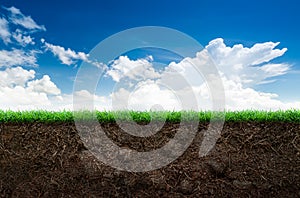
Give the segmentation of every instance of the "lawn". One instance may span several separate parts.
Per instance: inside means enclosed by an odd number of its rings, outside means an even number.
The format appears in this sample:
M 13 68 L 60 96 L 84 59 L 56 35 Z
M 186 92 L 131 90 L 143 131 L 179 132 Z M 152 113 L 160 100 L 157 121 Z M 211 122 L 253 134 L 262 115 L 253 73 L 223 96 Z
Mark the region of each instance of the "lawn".
M 10 122 L 13 123 L 36 122 L 52 123 L 53 122 L 73 122 L 75 116 L 77 120 L 87 120 L 92 119 L 95 115 L 99 122 L 114 122 L 116 119 L 121 120 L 133 120 L 137 122 L 148 122 L 152 120 L 174 122 L 179 122 L 182 120 L 192 120 L 199 119 L 200 122 L 206 122 L 212 118 L 224 117 L 226 122 L 256 121 L 263 122 L 267 121 L 270 122 L 300 122 L 300 110 L 259 111 L 257 110 L 233 111 L 219 112 L 203 111 L 199 112 L 191 111 L 180 111 L 182 112 L 168 111 L 153 112 L 147 111 L 142 112 L 132 111 L 95 111 L 97 112 L 83 111 L 79 112 L 65 111 L 56 112 L 52 111 L 4 111 L 0 110 L 0 122 L 6 123 Z

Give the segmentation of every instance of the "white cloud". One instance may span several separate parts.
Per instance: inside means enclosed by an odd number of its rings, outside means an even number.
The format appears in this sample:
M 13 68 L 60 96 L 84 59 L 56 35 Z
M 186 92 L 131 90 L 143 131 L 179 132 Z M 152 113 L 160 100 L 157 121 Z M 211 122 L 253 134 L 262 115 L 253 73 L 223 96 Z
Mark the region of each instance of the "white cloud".
M 44 75 L 42 79 L 40 79 L 28 82 L 28 90 L 36 92 L 49 94 L 58 95 L 61 93 L 60 89 L 58 89 L 56 85 L 53 83 L 48 75 Z
M 0 87 L 7 87 L 12 88 L 16 86 L 19 86 L 24 87 L 26 82 L 34 78 L 35 76 L 35 71 L 33 70 L 25 70 L 20 67 L 15 67 L 17 68 L 7 68 L 6 70 L 2 71 L 0 71 Z
M 111 76 L 114 81 L 119 82 L 121 78 L 125 77 L 125 76 L 135 80 L 144 79 L 144 80 L 149 79 L 157 78 L 161 75 L 159 73 L 155 71 L 151 62 L 152 61 L 153 61 L 152 55 L 144 59 L 132 60 L 131 60 L 126 56 L 120 56 L 119 58 L 113 61 L 111 65 L 109 70 L 107 71 L 107 75 Z
M 0 108 L 4 110 L 8 109 L 15 110 L 22 110 L 34 108 L 37 109 L 41 108 L 44 106 L 50 105 L 50 101 L 45 93 L 32 92 L 23 87 L 19 86 L 17 86 L 13 88 L 5 87 L 1 87 L 0 90 L 0 96 L 1 104 Z
M 289 65 L 285 63 L 281 64 L 266 64 L 270 61 L 274 59 L 283 55 L 287 50 L 287 48 L 279 49 L 273 49 L 280 44 L 278 43 L 269 42 L 256 44 L 250 48 L 244 47 L 240 44 L 229 47 L 225 45 L 223 39 L 219 38 L 210 42 L 205 48 L 211 56 L 214 61 L 219 68 L 220 72 L 224 74 L 227 78 L 236 82 L 241 83 L 245 86 L 252 86 L 259 83 L 264 81 L 269 78 L 285 74 L 289 69 Z
M 289 69 L 290 66 L 287 64 L 267 64 L 263 65 L 260 69 L 264 72 L 267 77 L 272 77 L 286 74 Z
M 31 43 L 31 45 L 35 44 L 34 40 L 35 39 L 29 35 L 37 31 L 33 31 L 36 30 L 45 30 L 44 26 L 40 26 L 35 23 L 31 18 L 30 16 L 28 17 L 23 15 L 20 10 L 14 7 L 9 8 L 1 7 L 5 9 L 10 12 L 3 17 L 0 17 L 0 37 L 6 45 L 10 43 L 11 44 L 18 44 L 24 47 Z M 15 26 L 12 25 L 15 24 Z
M 93 94 L 86 90 L 82 90 L 78 91 L 75 91 L 73 95 L 65 96 L 64 99 L 66 101 L 70 101 L 72 102 L 68 104 L 63 106 L 64 109 L 69 109 L 74 110 L 72 109 L 79 110 L 85 109 L 92 110 L 96 109 L 99 110 L 111 110 L 111 97 L 109 96 L 101 96 L 94 94 Z M 76 101 L 76 103 L 74 103 L 74 109 L 73 107 L 73 100 L 71 100 L 71 98 L 75 100 L 74 101 Z M 74 96 L 75 98 L 75 99 L 73 98 Z
M 3 41 L 6 44 L 11 42 L 10 38 L 11 36 L 11 34 L 9 30 L 8 22 L 5 18 L 1 18 L 0 16 L 0 37 Z
M 56 86 L 50 79 L 50 77 L 46 75 L 41 79 L 35 79 L 35 71 L 31 70 L 26 70 L 20 67 L 14 68 L 8 68 L 4 71 L 0 71 L 0 109 L 7 110 L 5 109 L 18 110 L 43 109 L 49 109 L 53 108 L 54 104 L 51 100 L 52 95 L 58 96 L 58 98 L 53 98 L 59 101 L 60 91 Z
M 217 63 L 222 65 L 228 63 L 229 61 L 235 64 L 239 64 L 242 63 L 246 66 L 253 65 L 257 65 L 263 63 L 268 62 L 273 59 L 282 56 L 287 50 L 287 48 L 279 49 L 273 49 L 280 44 L 279 42 L 275 43 L 271 42 L 260 43 L 256 44 L 250 48 L 245 47 L 241 44 L 237 44 L 232 47 L 226 46 L 222 38 L 218 38 L 213 40 L 205 47 L 214 59 L 214 60 L 218 61 Z M 234 57 L 234 59 L 230 58 Z
M 100 110 L 109 110 L 127 107 L 134 110 L 148 110 L 158 103 L 166 110 L 178 110 L 193 107 L 193 104 L 182 104 L 179 98 L 183 97 L 190 98 L 188 87 L 192 88 L 198 102 L 198 110 L 210 110 L 212 106 L 210 91 L 195 65 L 202 70 L 205 74 L 209 74 L 213 62 L 209 60 L 209 54 L 218 67 L 224 85 L 226 100 L 226 110 L 256 109 L 271 110 L 300 107 L 300 102 L 285 103 L 279 100 L 277 93 L 261 92 L 254 89 L 254 85 L 273 82 L 269 78 L 283 75 L 289 71 L 290 65 L 286 63 L 272 63 L 272 60 L 283 55 L 287 49 L 275 49 L 278 43 L 269 42 L 257 44 L 250 48 L 239 45 L 235 45 L 231 47 L 225 45 L 222 39 L 215 39 L 208 44 L 203 51 L 199 52 L 193 57 L 187 57 L 178 63 L 172 62 L 162 71 L 155 71 L 151 56 L 143 59 L 131 60 L 127 56 L 122 56 L 112 62 L 107 73 L 118 85 L 116 91 L 108 96 L 93 95 L 86 90 L 77 91 L 74 96 L 79 98 L 80 105 L 84 108 L 90 99 L 94 100 L 94 107 Z M 47 74 L 40 79 L 35 79 L 35 70 L 26 70 L 20 67 L 13 67 L 19 65 L 36 65 L 36 58 L 33 52 L 27 53 L 21 50 L 14 49 L 10 51 L 0 50 L 0 67 L 10 67 L 0 72 L 0 109 L 10 108 L 15 110 L 36 109 L 59 110 L 65 109 L 72 110 L 73 106 L 72 95 L 61 94 L 60 90 Z M 41 40 L 49 50 L 59 58 L 63 64 L 70 65 L 79 60 L 90 62 L 87 54 L 58 46 L 53 45 Z M 127 77 L 135 87 L 126 87 L 121 78 Z M 118 103 L 111 104 L 112 100 Z
M 39 25 L 30 17 L 32 16 L 26 16 L 18 9 L 14 7 L 9 7 L 11 8 L 4 8 L 10 12 L 10 14 L 9 18 L 13 24 L 14 23 L 15 25 L 19 25 L 29 30 L 37 30 L 46 31 L 46 30 L 45 26 L 41 25 Z
M 63 64 L 69 65 L 73 64 L 78 60 L 88 61 L 88 54 L 86 54 L 83 52 L 76 52 L 70 49 L 71 48 L 66 49 L 63 47 L 55 45 L 45 42 L 45 39 L 41 39 L 41 42 L 45 44 L 47 50 L 50 50 L 55 56 L 59 56 L 58 57 Z
M 181 110 L 181 104 L 177 97 L 171 91 L 160 86 L 155 81 L 151 80 L 146 81 L 142 82 L 137 85 L 138 88 L 131 92 L 123 88 L 120 89 L 116 92 L 112 94 L 113 108 L 114 110 L 125 109 L 129 109 L 141 111 L 144 110 L 149 110 L 155 107 L 160 104 L 161 110 Z
M 244 88 L 241 84 L 225 79 L 223 79 L 223 81 L 226 93 L 226 108 L 230 110 L 242 110 L 246 109 L 265 110 L 280 110 L 278 109 L 284 110 L 294 108 L 299 109 L 300 101 L 296 101 L 287 103 L 283 102 L 278 99 L 279 95 L 275 93 L 261 92 L 256 90 L 252 88 Z
M 198 104 L 198 108 L 202 110 L 208 110 L 212 108 L 212 104 L 210 91 L 201 75 L 194 66 L 200 68 L 203 73 L 207 77 L 214 61 L 218 67 L 224 85 L 225 93 L 226 110 L 232 110 L 255 109 L 270 110 L 285 109 L 299 107 L 300 102 L 284 103 L 278 99 L 278 95 L 274 93 L 262 92 L 255 90 L 252 86 L 263 83 L 271 83 L 270 77 L 274 77 L 286 74 L 291 65 L 284 63 L 279 63 L 275 64 L 270 62 L 274 59 L 283 55 L 287 49 L 274 49 L 279 43 L 268 42 L 257 44 L 250 48 L 243 47 L 242 45 L 236 45 L 229 47 L 224 44 L 223 39 L 215 39 L 208 44 L 203 51 L 197 53 L 195 57 L 188 57 L 177 63 L 172 62 L 167 66 L 163 72 L 157 74 L 157 80 L 148 80 L 153 79 L 153 75 L 149 75 L 143 71 L 150 70 L 155 74 L 153 66 L 149 61 L 141 59 L 137 60 L 130 60 L 126 57 L 121 57 L 115 61 L 110 69 L 107 73 L 120 86 L 112 96 L 120 104 L 115 107 L 126 107 L 137 110 L 148 110 L 157 103 L 161 105 L 168 110 L 178 109 L 180 101 L 175 96 L 182 96 L 188 93 L 187 85 L 192 88 L 197 98 Z M 134 82 L 136 89 L 128 89 L 120 82 L 120 78 L 127 76 L 134 81 L 138 75 L 142 81 L 138 83 Z M 140 66 L 141 70 L 136 74 L 133 70 L 136 66 Z M 169 90 L 161 86 L 161 84 L 170 85 Z M 182 78 L 186 80 L 189 84 L 184 84 Z M 210 62 L 208 54 L 213 58 Z M 190 105 L 186 105 L 181 107 L 184 109 Z
M 24 47 L 29 44 L 33 45 L 36 43 L 32 40 L 34 40 L 30 35 L 26 36 L 27 35 L 22 34 L 22 31 L 18 29 L 13 33 L 13 37 L 20 45 Z
M 26 52 L 22 50 L 18 49 L 14 49 L 10 51 L 6 50 L 0 50 L 0 68 L 2 67 L 21 66 L 37 66 L 36 61 L 37 63 L 36 55 L 37 51 L 32 51 Z

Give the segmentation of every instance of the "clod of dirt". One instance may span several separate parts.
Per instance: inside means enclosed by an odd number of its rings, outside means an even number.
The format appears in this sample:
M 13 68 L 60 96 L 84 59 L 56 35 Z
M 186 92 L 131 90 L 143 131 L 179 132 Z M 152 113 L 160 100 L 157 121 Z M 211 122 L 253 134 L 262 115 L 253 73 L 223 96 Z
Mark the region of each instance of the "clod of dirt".
M 179 187 L 179 189 L 183 194 L 187 195 L 191 194 L 194 190 L 193 185 L 191 182 L 186 179 L 185 179 L 181 181 Z
M 209 161 L 205 163 L 207 164 L 209 168 L 212 173 L 218 176 L 224 176 L 226 170 L 228 166 L 225 161 L 226 160 L 214 159 L 209 159 L 211 160 L 207 160 Z

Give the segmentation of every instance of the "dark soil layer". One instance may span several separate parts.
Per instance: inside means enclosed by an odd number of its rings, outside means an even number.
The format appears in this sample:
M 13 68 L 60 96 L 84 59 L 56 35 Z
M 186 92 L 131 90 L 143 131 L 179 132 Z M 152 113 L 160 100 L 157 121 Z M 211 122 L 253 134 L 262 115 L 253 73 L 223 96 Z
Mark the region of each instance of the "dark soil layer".
M 199 147 L 203 138 L 202 129 L 206 128 L 207 124 L 199 124 L 199 132 L 191 145 L 182 156 L 170 164 L 158 170 L 141 173 L 135 173 L 116 170 L 100 162 L 86 150 L 79 136 L 73 123 L 64 123 L 48 124 L 42 123 L 0 124 L 0 196 L 5 197 L 110 197 L 235 197 L 300 197 L 300 124 L 284 123 L 259 123 L 251 122 L 244 123 L 225 123 L 222 134 L 215 147 L 206 157 L 199 158 Z M 163 145 L 174 136 L 178 124 L 167 123 L 159 133 L 149 138 L 138 138 L 123 134 L 115 123 L 103 124 L 109 137 L 119 145 L 123 147 L 129 147 L 140 151 L 154 149 Z

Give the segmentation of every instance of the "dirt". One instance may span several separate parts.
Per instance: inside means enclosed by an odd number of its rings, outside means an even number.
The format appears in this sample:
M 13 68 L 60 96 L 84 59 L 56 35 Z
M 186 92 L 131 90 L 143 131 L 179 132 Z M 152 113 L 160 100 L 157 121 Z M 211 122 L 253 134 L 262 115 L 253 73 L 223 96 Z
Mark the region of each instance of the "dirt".
M 85 147 L 79 136 L 74 123 L 60 123 L 48 124 L 42 123 L 0 124 L 0 197 L 7 197 L 141 197 L 300 197 L 300 124 L 272 122 L 263 123 L 259 122 L 227 122 L 224 126 L 221 137 L 211 152 L 205 157 L 199 158 L 199 147 L 203 138 L 201 130 L 207 128 L 207 123 L 199 124 L 199 131 L 188 149 L 179 158 L 168 165 L 157 170 L 146 172 L 136 173 L 117 170 L 97 160 Z M 139 138 L 123 133 L 115 123 L 102 124 L 108 137 L 121 147 L 126 147 L 140 151 L 146 151 L 161 147 L 173 137 L 179 125 L 172 123 L 166 123 L 160 132 L 148 138 Z

